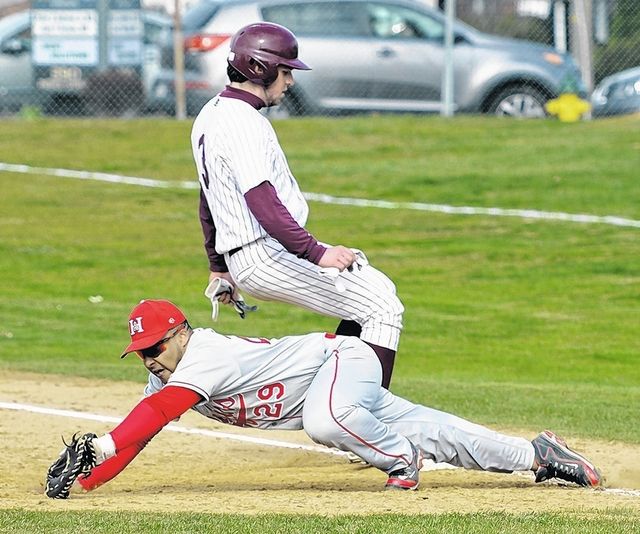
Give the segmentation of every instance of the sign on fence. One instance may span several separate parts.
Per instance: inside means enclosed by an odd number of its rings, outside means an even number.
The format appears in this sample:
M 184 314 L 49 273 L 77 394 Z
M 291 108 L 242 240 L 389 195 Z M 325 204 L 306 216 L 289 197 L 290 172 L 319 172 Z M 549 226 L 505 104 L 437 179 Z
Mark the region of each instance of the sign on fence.
M 141 17 L 139 0 L 33 0 L 31 16 L 32 22 L 32 60 L 34 68 L 36 86 L 40 91 L 79 92 L 86 88 L 88 79 L 95 73 L 113 67 L 129 67 L 140 73 L 143 60 L 143 25 Z

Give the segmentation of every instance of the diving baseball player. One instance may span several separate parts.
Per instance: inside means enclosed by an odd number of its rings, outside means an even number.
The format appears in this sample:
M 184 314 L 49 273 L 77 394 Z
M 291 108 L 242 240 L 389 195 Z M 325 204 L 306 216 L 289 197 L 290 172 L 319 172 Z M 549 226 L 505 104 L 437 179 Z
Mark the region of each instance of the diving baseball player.
M 144 398 L 114 430 L 100 437 L 90 434 L 74 440 L 52 467 L 48 475 L 47 496 L 65 499 L 76 476 L 83 489 L 91 490 L 115 477 L 166 424 L 191 409 L 211 419 L 234 425 L 267 429 L 303 429 L 315 442 L 354 453 L 371 465 L 387 473 L 386 489 L 418 489 L 420 468 L 423 458 L 467 468 L 504 472 L 534 470 L 537 482 L 555 477 L 585 486 L 599 486 L 600 474 L 588 460 L 568 448 L 565 443 L 551 432 L 545 431 L 532 441 L 498 433 L 450 414 L 412 403 L 391 393 L 380 386 L 381 366 L 372 349 L 358 338 L 319 333 L 273 339 L 232 336 L 201 328 L 192 329 L 182 311 L 166 300 L 144 300 L 133 309 L 129 318 L 130 343 L 121 357 L 134 350 L 150 373 Z
M 258 299 L 288 302 L 322 314 L 342 319 L 337 334 L 357 335 L 374 350 L 382 365 L 382 385 L 388 389 L 402 326 L 403 305 L 396 295 L 395 286 L 387 276 L 370 265 L 361 251 L 343 246 L 332 246 L 320 242 L 305 229 L 309 208 L 291 171 L 272 126 L 258 110 L 281 103 L 287 89 L 294 85 L 293 69 L 309 70 L 308 66 L 298 58 L 298 42 L 288 29 L 273 23 L 257 23 L 244 27 L 236 33 L 231 42 L 227 68 L 230 84 L 203 107 L 193 124 L 191 142 L 200 182 L 200 218 L 210 265 L 210 281 L 221 277 L 234 285 L 233 297 L 238 297 L 236 287 Z M 229 296 L 220 301 L 229 304 Z

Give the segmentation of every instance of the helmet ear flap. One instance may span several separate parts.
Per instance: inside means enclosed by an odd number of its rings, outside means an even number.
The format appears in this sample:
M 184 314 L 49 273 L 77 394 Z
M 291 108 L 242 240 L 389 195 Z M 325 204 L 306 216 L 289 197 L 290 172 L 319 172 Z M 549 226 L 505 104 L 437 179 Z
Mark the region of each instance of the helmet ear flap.
M 255 57 L 250 56 L 248 62 L 249 68 L 258 80 L 259 79 L 262 85 L 267 86 L 274 82 L 278 76 L 278 72 L 277 65 L 271 65 L 268 63 L 260 60 Z

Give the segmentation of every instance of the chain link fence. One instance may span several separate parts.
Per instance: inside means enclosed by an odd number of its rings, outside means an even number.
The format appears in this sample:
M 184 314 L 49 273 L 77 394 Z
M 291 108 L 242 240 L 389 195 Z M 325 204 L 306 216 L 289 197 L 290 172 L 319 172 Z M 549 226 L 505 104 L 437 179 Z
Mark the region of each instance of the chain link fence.
M 280 106 L 271 112 L 278 116 L 319 114 L 334 115 L 369 112 L 446 113 L 448 97 L 454 113 L 484 113 L 541 118 L 549 113 L 548 103 L 562 94 L 576 95 L 577 101 L 591 102 L 593 117 L 640 112 L 640 2 L 636 0 L 450 0 L 419 0 L 344 0 L 234 1 L 196 0 L 178 20 L 179 35 L 184 36 L 184 70 L 174 68 L 174 18 L 156 6 L 140 4 L 138 0 L 35 0 L 29 5 L 15 5 L 4 14 L 0 2 L 0 78 L 0 114 L 132 117 L 176 113 L 176 93 L 184 96 L 184 108 L 191 117 L 226 83 L 226 57 L 230 36 L 237 28 L 261 18 L 288 26 L 299 37 L 301 58 L 313 67 L 312 71 L 295 73 L 297 83 Z M 456 17 L 450 28 L 444 15 L 446 9 Z

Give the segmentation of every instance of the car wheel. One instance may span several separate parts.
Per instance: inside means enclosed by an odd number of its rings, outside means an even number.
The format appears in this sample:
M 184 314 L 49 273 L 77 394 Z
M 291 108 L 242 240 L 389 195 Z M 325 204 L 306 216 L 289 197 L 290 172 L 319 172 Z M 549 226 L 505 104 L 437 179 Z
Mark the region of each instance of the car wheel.
M 488 110 L 489 112 L 499 116 L 505 116 L 519 118 L 541 118 L 546 116 L 544 105 L 548 99 L 544 93 L 535 87 L 522 85 L 507 87 L 498 92 L 492 100 Z

